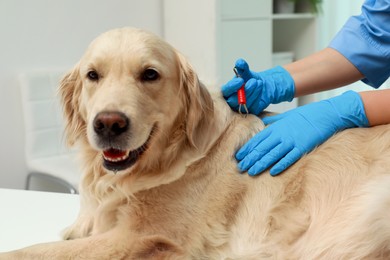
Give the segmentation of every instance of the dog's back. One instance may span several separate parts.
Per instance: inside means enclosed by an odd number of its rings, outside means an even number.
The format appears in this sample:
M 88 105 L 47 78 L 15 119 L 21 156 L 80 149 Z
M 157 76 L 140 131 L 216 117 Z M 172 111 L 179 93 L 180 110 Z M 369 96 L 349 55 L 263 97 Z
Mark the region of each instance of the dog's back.
M 267 171 L 256 177 L 238 173 L 233 153 L 227 156 L 226 151 L 233 152 L 255 133 L 264 127 L 260 119 L 254 116 L 246 117 L 232 113 L 230 122 L 226 130 L 205 156 L 189 167 L 186 173 L 181 179 L 166 186 L 157 188 L 156 194 L 172 194 L 165 200 L 160 200 L 154 205 L 161 205 L 165 209 L 170 208 L 174 215 L 164 214 L 164 219 L 158 213 L 152 222 L 161 226 L 161 232 L 165 232 L 168 225 L 171 232 L 187 235 L 177 237 L 176 242 L 181 245 L 188 258 L 193 257 L 209 259 L 260 259 L 264 258 L 281 259 L 386 259 L 390 257 L 390 189 L 390 126 L 346 130 L 338 134 L 277 177 L 271 177 Z M 144 196 L 150 198 L 150 192 L 146 191 Z
M 230 244 L 234 255 L 239 259 L 259 258 L 300 259 L 389 259 L 390 252 L 390 125 L 376 127 L 345 130 L 332 138 L 277 177 L 271 177 L 267 171 L 256 177 L 250 177 L 245 174 L 227 178 L 237 178 L 237 183 L 244 182 L 247 190 L 240 203 L 236 221 L 232 227 Z

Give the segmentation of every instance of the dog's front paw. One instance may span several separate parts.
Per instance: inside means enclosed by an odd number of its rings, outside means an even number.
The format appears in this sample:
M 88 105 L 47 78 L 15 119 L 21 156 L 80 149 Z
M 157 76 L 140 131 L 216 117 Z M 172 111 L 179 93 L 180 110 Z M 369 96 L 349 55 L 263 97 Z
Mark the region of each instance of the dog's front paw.
M 62 232 L 62 238 L 65 240 L 72 240 L 74 239 L 86 237 L 90 235 L 92 230 L 93 225 L 93 221 L 92 218 L 81 218 L 79 217 L 76 222 L 67 228 Z
M 173 241 L 161 236 L 157 235 L 154 235 L 138 239 L 137 242 L 133 244 L 131 259 L 179 259 L 189 259 L 189 256 L 185 256 L 185 251 L 177 244 Z
M 0 252 L 0 260 L 13 260 L 26 259 L 20 251 L 12 251 L 8 252 Z

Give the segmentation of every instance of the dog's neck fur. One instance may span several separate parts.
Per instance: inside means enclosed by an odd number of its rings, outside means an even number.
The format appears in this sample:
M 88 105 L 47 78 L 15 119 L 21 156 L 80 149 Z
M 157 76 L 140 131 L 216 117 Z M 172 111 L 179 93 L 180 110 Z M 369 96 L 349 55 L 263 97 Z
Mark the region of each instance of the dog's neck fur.
M 214 105 L 212 111 L 210 111 L 210 115 L 205 116 L 199 124 L 196 134 L 194 135 L 195 145 L 198 151 L 203 154 L 207 152 L 213 146 L 216 141 L 227 128 L 232 118 L 233 111 L 230 110 L 230 108 L 226 108 L 227 104 L 223 100 L 220 93 L 214 93 L 212 97 Z M 207 135 L 204 134 L 207 133 Z

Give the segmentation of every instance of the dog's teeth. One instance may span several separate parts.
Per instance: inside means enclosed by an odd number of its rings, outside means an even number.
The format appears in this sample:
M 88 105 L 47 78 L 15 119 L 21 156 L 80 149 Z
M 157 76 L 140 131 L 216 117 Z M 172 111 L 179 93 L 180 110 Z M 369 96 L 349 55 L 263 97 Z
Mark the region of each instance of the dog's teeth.
M 113 162 L 117 162 L 122 161 L 127 159 L 127 156 L 121 156 L 123 157 L 111 158 L 105 157 L 106 160 Z
M 104 158 L 107 160 L 112 162 L 116 162 L 126 160 L 128 156 L 121 156 L 123 157 L 113 158 Z
M 128 157 L 128 152 L 126 151 L 122 151 L 113 149 L 109 149 L 111 150 L 104 151 L 103 154 L 104 159 L 111 162 L 118 162 L 126 160 Z

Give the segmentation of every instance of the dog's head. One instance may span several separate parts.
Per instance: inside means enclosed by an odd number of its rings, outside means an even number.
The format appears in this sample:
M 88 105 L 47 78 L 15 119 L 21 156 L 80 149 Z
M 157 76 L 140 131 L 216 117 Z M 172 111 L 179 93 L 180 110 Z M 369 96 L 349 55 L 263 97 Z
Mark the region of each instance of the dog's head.
M 198 127 L 204 119 L 212 112 L 213 106 L 211 98 L 206 90 L 201 85 L 195 73 L 185 59 L 171 46 L 156 36 L 141 30 L 130 28 L 123 28 L 106 32 L 93 41 L 75 68 L 63 78 L 60 88 L 66 122 L 66 133 L 70 145 L 80 140 L 101 156 L 101 163 L 108 171 L 128 171 L 137 164 L 143 164 L 152 167 L 159 167 L 161 160 L 168 157 L 174 159 L 182 146 L 197 146 L 194 138 Z

